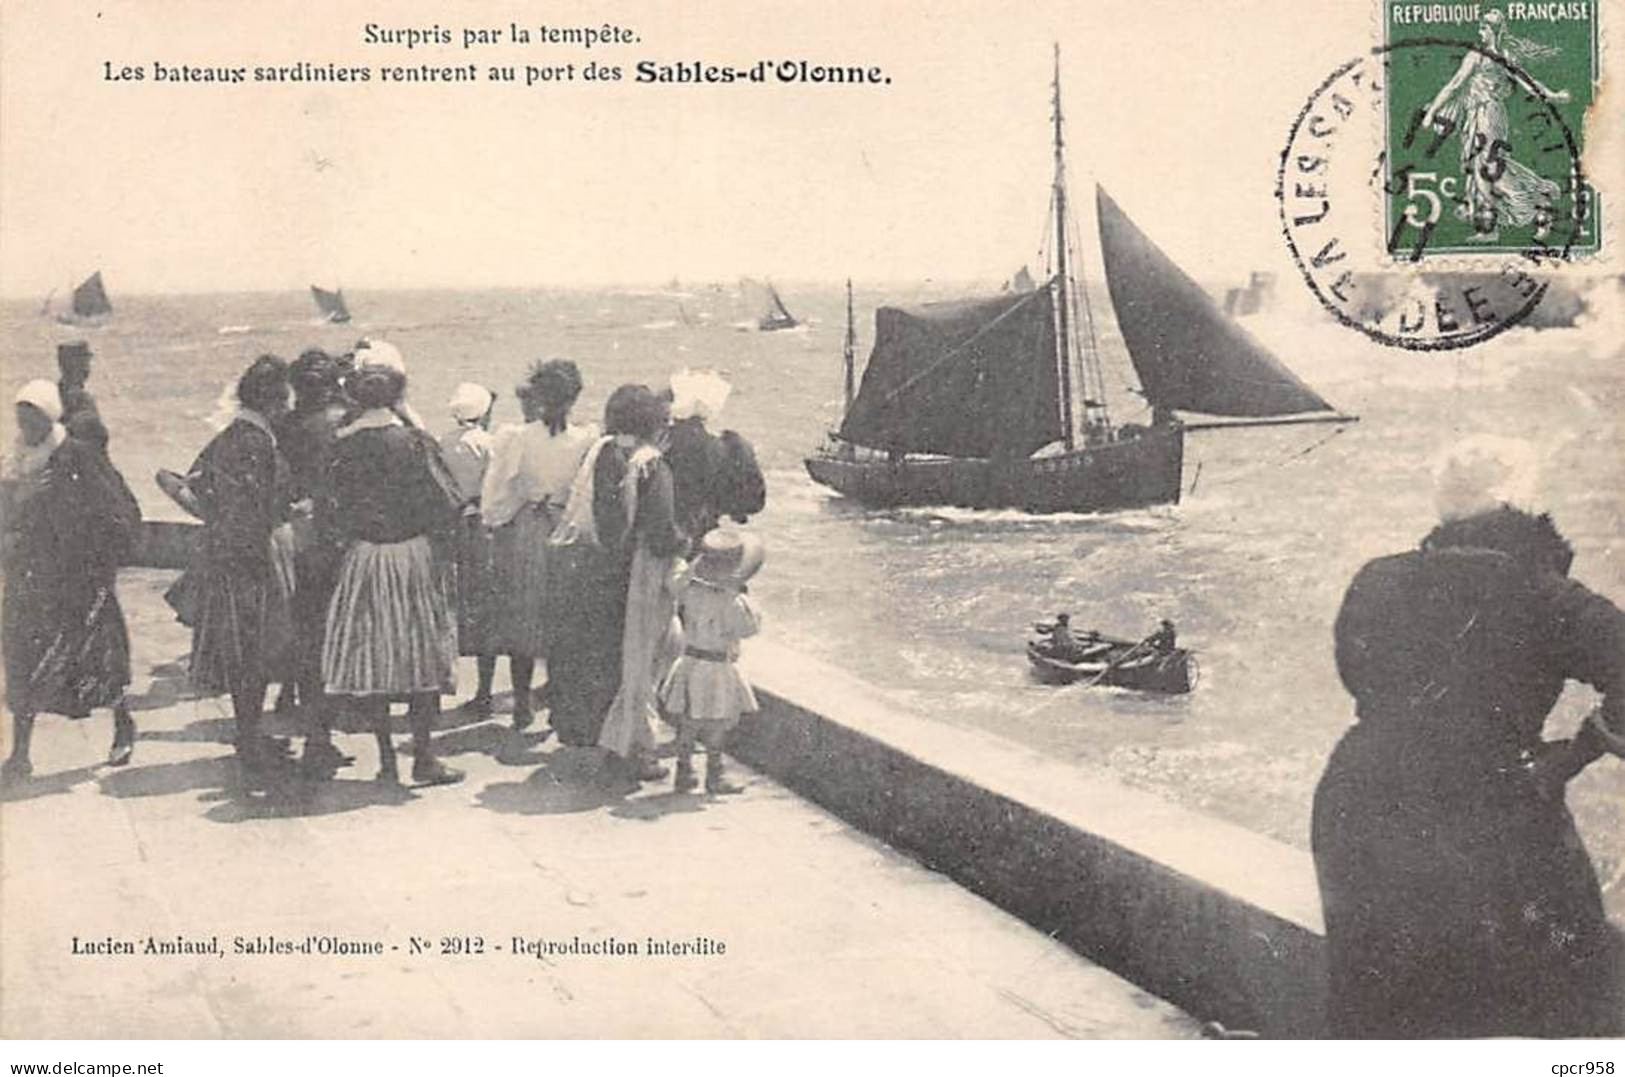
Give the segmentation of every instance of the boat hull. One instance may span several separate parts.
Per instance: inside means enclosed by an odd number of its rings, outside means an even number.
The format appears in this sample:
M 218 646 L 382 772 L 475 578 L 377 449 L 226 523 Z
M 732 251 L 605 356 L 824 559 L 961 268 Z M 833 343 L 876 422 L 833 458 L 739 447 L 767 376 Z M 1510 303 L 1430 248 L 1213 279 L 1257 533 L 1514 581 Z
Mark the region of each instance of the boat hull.
M 1137 645 L 1124 643 L 1101 657 L 1099 661 L 1067 662 L 1045 653 L 1038 644 L 1028 643 L 1027 654 L 1037 677 L 1047 684 L 1070 684 L 1082 681 L 1089 686 L 1105 686 L 1168 694 L 1184 694 L 1192 691 L 1198 676 L 1198 663 L 1188 650 L 1178 649 L 1166 654 L 1134 656 Z
M 1184 430 L 1178 423 L 1147 428 L 1140 435 L 1051 457 L 1028 458 L 1003 465 L 981 459 L 905 457 L 901 460 L 848 458 L 837 452 L 822 452 L 804 461 L 813 480 L 865 505 L 875 507 L 948 505 L 975 508 L 1016 508 L 1035 513 L 1104 511 L 1178 502 L 1180 497 Z

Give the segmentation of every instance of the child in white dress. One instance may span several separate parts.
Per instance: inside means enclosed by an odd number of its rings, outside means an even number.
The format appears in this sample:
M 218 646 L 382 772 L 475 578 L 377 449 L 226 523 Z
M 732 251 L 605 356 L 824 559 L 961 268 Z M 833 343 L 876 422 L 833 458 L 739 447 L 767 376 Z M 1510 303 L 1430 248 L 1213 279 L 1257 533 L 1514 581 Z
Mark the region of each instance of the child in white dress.
M 678 608 L 686 646 L 662 685 L 661 702 L 678 729 L 675 790 L 689 792 L 698 785 L 691 760 L 697 743 L 706 748 L 705 790 L 712 795 L 740 793 L 743 788 L 726 780 L 722 750 L 741 716 L 758 710 L 755 694 L 737 667 L 741 640 L 757 633 L 760 620 L 745 595 L 746 583 L 762 565 L 766 553 L 758 537 L 732 528 L 720 528 L 707 533 L 691 568 L 678 574 Z

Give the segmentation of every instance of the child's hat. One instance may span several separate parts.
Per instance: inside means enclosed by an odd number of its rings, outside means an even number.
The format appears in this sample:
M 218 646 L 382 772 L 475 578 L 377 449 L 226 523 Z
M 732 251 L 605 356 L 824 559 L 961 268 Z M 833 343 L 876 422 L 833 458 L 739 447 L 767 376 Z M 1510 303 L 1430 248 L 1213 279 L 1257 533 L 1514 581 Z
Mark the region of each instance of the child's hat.
M 701 541 L 699 556 L 695 565 L 696 573 L 708 579 L 719 582 L 726 580 L 745 582 L 757 573 L 765 560 L 765 546 L 759 537 L 747 531 L 726 527 L 719 527 L 709 532 Z

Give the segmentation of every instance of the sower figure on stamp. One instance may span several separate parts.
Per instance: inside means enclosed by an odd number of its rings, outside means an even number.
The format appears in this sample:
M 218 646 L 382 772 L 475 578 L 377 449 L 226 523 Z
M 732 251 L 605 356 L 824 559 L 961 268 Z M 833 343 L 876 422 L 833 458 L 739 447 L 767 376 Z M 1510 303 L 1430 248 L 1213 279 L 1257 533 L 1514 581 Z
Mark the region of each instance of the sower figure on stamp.
M 1481 44 L 1488 54 L 1468 50 L 1454 75 L 1438 92 L 1424 112 L 1422 124 L 1444 132 L 1456 127 L 1465 200 L 1456 210 L 1458 217 L 1473 222 L 1475 242 L 1495 242 L 1500 224 L 1521 225 L 1536 223 L 1536 238 L 1544 237 L 1560 192 L 1557 183 L 1539 175 L 1524 164 L 1504 154 L 1511 149 L 1513 136 L 1505 100 L 1518 90 L 1511 73 L 1496 58 L 1519 63 L 1555 55 L 1556 49 L 1511 34 L 1500 11 L 1489 10 L 1481 17 L 1478 29 Z M 1536 89 L 1551 102 L 1568 101 L 1568 91 L 1552 91 L 1525 73 Z
M 1597 877 L 1562 798 L 1564 783 L 1606 751 L 1625 755 L 1625 617 L 1613 603 L 1566 577 L 1573 553 L 1547 517 L 1514 506 L 1530 503 L 1534 453 L 1525 443 L 1483 436 L 1457 445 L 1439 471 L 1440 524 L 1414 551 L 1377 559 L 1360 570 L 1348 589 L 1334 629 L 1339 674 L 1356 701 L 1357 722 L 1336 746 L 1315 794 L 1311 840 L 1324 903 L 1329 958 L 1331 1034 L 1342 1037 L 1578 1036 L 1620 1035 L 1625 1014 L 1620 942 L 1604 913 Z M 1602 704 L 1571 741 L 1542 741 L 1542 725 L 1569 678 L 1585 681 L 1603 692 Z

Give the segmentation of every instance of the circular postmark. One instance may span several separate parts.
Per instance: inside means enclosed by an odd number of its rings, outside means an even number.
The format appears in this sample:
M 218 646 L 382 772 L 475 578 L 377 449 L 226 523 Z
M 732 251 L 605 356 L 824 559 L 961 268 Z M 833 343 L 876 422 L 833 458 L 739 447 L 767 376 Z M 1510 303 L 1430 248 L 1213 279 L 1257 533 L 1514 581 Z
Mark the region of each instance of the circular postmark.
M 1420 39 L 1381 46 L 1336 68 L 1311 94 L 1293 123 L 1278 166 L 1276 194 L 1285 242 L 1310 292 L 1338 321 L 1387 346 L 1426 351 L 1467 347 L 1487 340 L 1525 320 L 1547 292 L 1544 272 L 1569 259 L 1589 208 L 1577 141 L 1553 103 L 1554 93 L 1496 51 L 1458 41 Z M 1425 64 L 1437 70 L 1442 62 L 1455 72 L 1431 98 L 1402 102 L 1388 93 L 1393 84 Z

